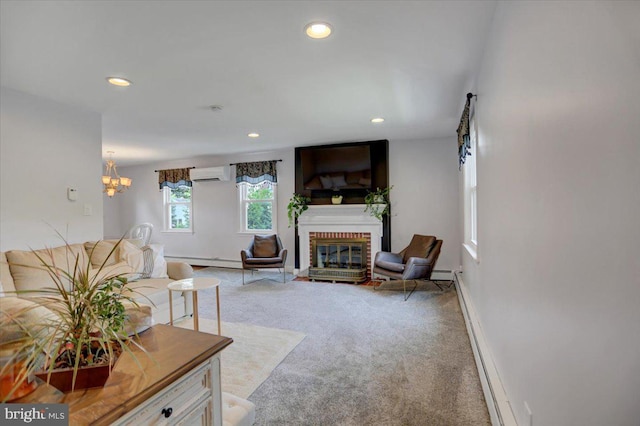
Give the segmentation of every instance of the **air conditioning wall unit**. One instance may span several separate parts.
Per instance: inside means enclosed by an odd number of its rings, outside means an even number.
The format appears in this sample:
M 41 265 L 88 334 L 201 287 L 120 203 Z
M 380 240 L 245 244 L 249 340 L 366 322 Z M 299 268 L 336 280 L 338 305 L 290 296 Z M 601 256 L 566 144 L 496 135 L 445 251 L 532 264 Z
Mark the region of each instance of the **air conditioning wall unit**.
M 193 181 L 230 181 L 230 168 L 227 164 L 227 166 L 221 166 L 202 168 L 196 168 L 190 169 L 190 179 Z

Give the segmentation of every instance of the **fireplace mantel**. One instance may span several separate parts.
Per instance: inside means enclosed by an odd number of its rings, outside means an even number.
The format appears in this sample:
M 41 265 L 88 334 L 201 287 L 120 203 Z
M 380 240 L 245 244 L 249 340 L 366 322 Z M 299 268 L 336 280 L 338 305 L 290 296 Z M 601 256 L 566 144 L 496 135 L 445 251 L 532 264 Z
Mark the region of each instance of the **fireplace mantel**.
M 346 204 L 344 205 L 311 205 L 298 219 L 299 251 L 300 267 L 299 276 L 306 276 L 310 265 L 310 232 L 369 233 L 371 237 L 371 248 L 369 252 L 370 266 L 376 253 L 381 250 L 381 241 L 383 233 L 382 222 L 364 211 L 366 204 Z

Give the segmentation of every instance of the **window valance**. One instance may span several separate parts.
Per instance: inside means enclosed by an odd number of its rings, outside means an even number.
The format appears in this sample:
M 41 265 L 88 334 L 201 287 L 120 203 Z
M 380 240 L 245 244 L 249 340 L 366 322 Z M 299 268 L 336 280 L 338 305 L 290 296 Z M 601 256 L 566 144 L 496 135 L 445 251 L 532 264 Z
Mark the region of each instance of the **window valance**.
M 458 144 L 459 166 L 459 170 L 464 163 L 467 155 L 471 155 L 470 148 L 470 128 L 469 119 L 471 100 L 474 95 L 471 93 L 467 93 L 467 98 L 457 131 L 458 135 Z
M 257 184 L 266 181 L 277 183 L 277 176 L 276 165 L 279 160 L 271 160 L 271 161 L 236 163 L 236 184 L 242 183 Z
M 189 172 L 190 168 L 180 168 L 174 169 L 158 170 L 159 189 L 162 190 L 162 188 L 167 187 L 175 189 L 181 186 L 186 186 L 191 187 L 192 183 Z

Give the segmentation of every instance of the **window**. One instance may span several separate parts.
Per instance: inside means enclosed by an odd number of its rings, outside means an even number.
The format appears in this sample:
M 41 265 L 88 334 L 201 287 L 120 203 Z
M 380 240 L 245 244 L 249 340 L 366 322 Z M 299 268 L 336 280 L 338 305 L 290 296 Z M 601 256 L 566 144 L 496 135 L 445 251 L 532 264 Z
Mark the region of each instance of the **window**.
M 166 186 L 163 190 L 164 220 L 164 231 L 169 232 L 192 232 L 193 226 L 192 191 L 192 187 L 186 186 L 180 186 L 173 188 Z
M 476 164 L 478 155 L 477 146 L 477 131 L 475 118 L 474 114 L 471 114 L 470 121 L 470 155 L 464 165 L 465 201 L 465 247 L 476 261 L 478 261 L 478 236 L 477 205 L 477 175 Z
M 258 233 L 267 231 L 271 233 L 276 233 L 276 190 L 277 186 L 273 183 L 269 181 L 264 181 L 257 184 L 251 184 L 244 182 L 238 184 L 240 220 L 240 232 Z

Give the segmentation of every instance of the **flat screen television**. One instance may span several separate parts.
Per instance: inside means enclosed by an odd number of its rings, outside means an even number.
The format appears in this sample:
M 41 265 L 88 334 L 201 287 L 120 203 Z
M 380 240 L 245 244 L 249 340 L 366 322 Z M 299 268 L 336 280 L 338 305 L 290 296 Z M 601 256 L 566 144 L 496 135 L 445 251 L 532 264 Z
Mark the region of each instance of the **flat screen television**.
M 296 163 L 296 193 L 310 197 L 313 204 L 329 204 L 332 195 L 338 194 L 343 196 L 343 203 L 363 203 L 367 192 L 378 187 L 388 187 L 388 140 L 346 143 L 326 145 L 299 147 L 295 149 Z

